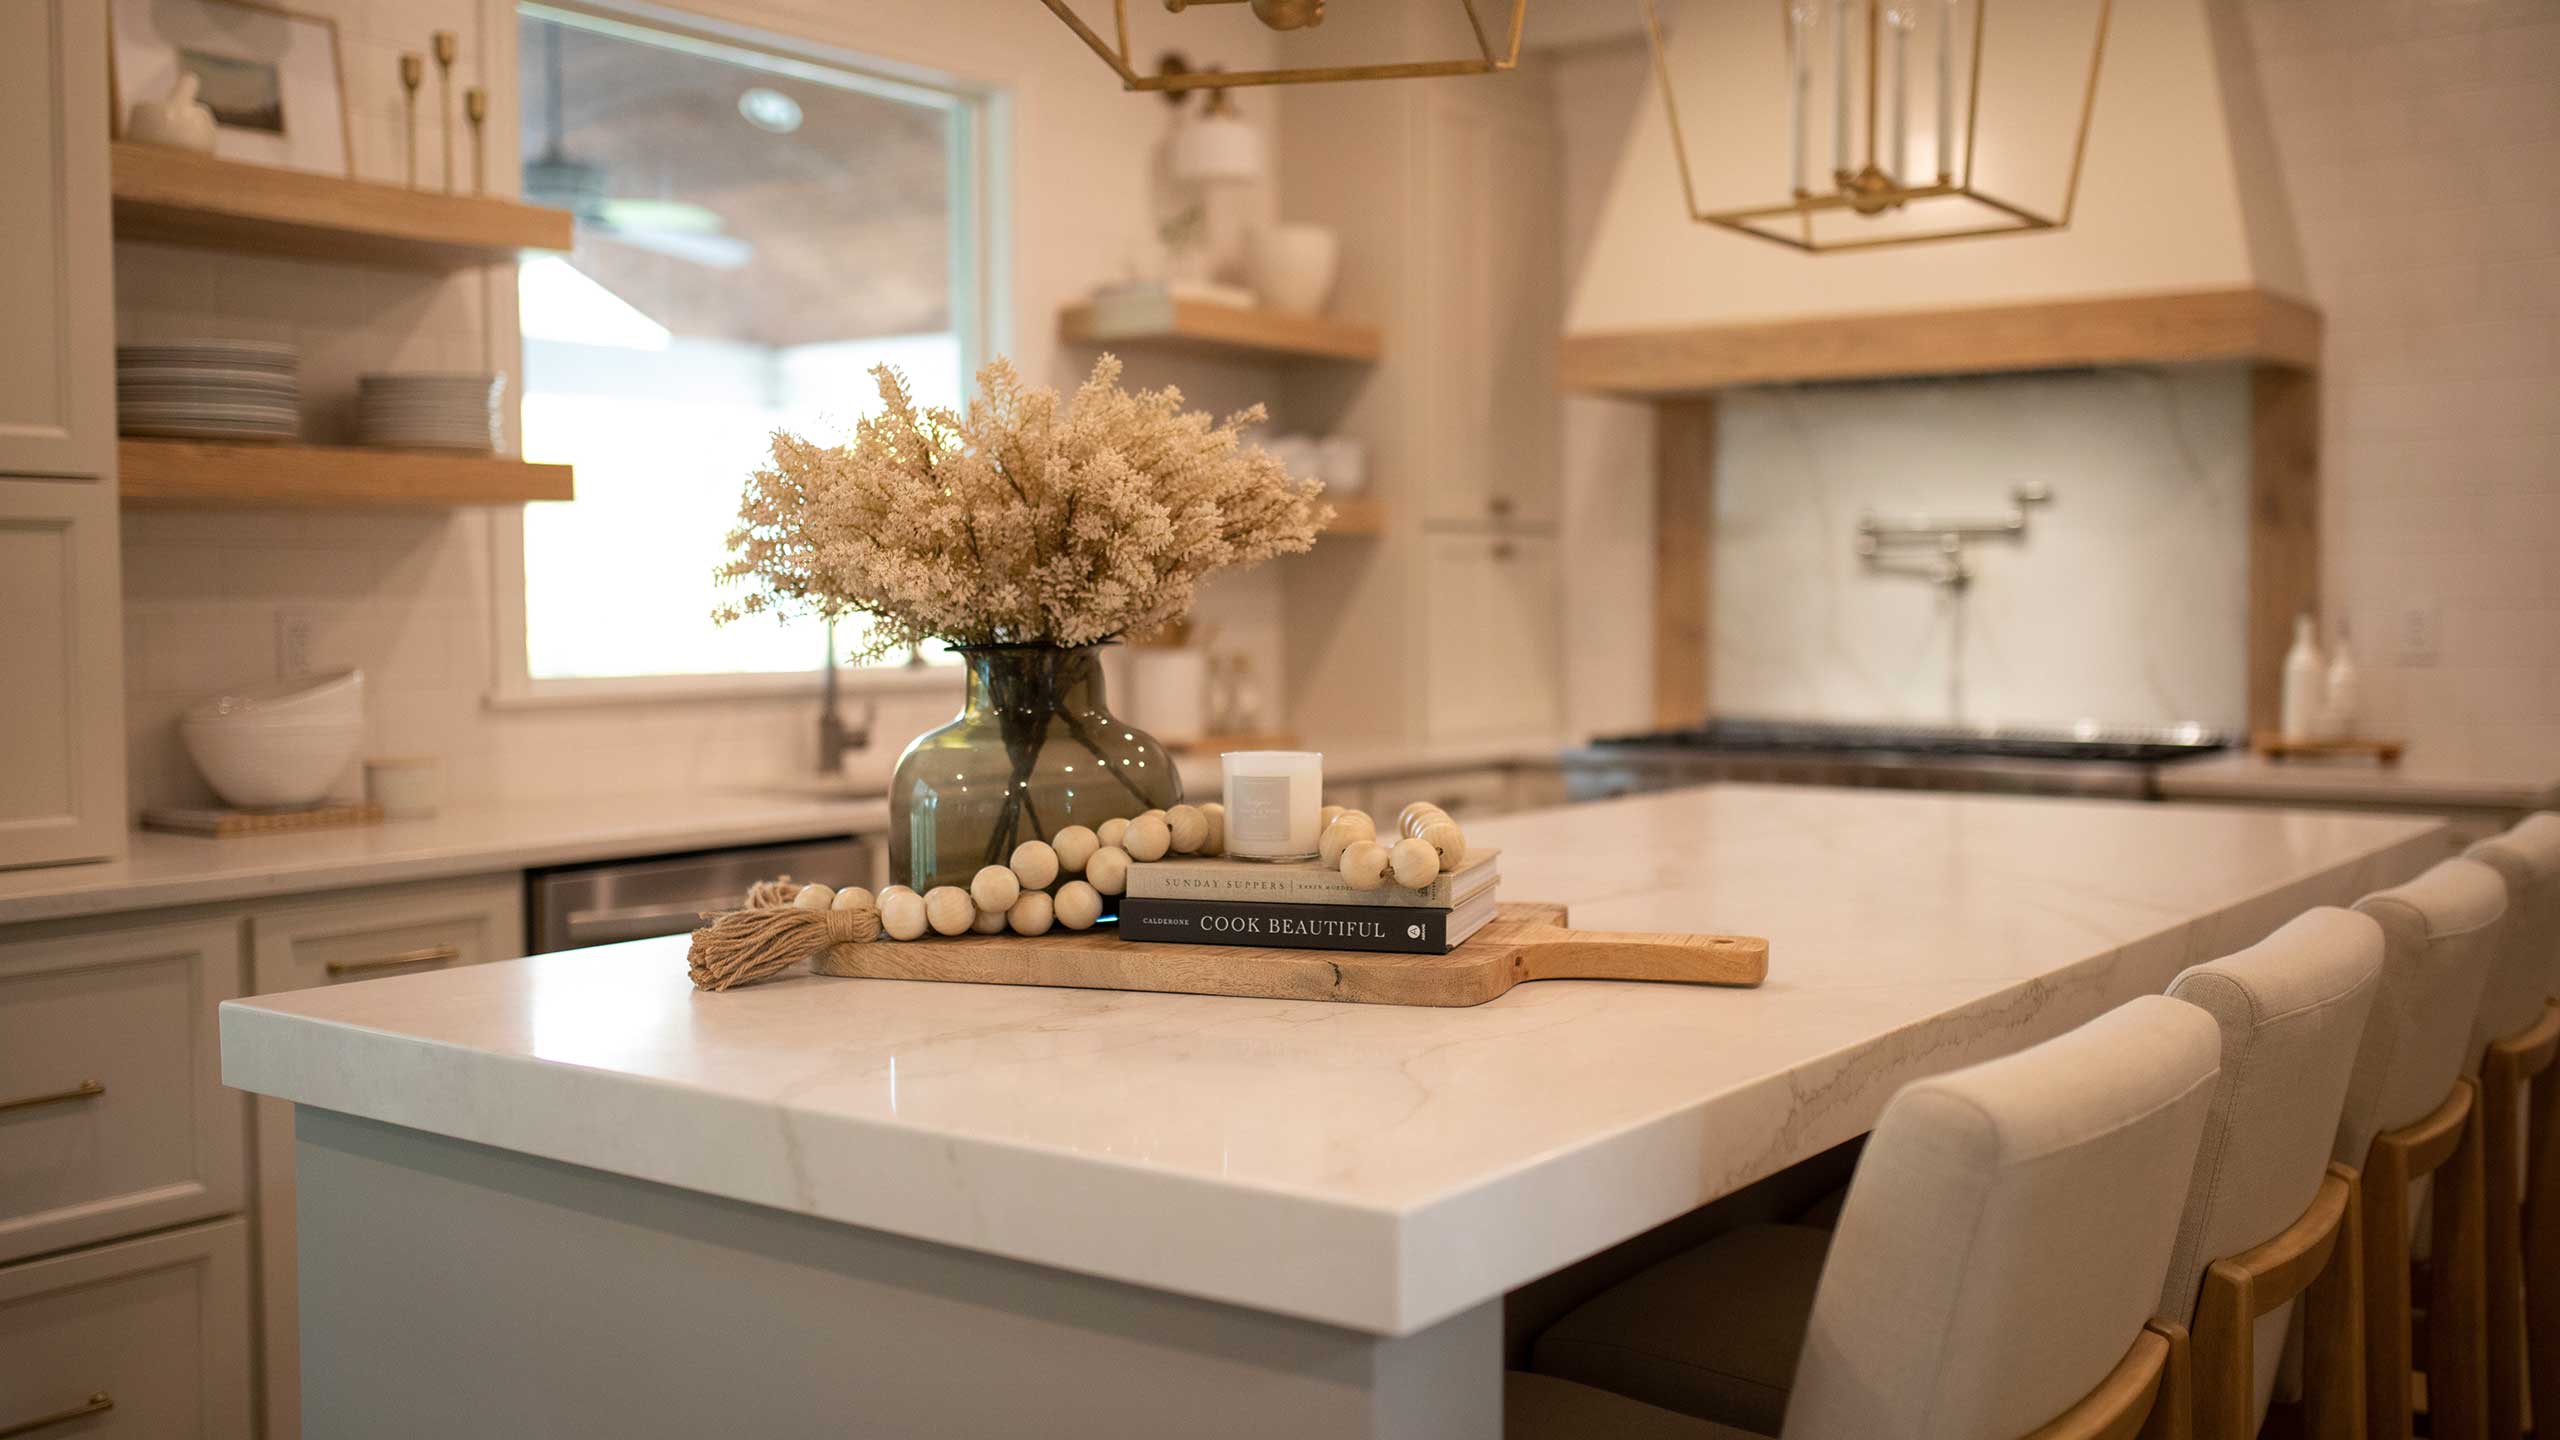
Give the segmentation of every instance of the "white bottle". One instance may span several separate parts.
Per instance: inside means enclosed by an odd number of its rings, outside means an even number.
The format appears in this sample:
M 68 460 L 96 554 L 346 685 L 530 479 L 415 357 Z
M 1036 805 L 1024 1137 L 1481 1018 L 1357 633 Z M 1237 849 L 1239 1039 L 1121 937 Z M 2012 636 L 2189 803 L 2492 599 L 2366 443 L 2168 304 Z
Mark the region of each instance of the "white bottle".
M 2358 674 L 2351 655 L 2347 626 L 2341 621 L 2327 668 L 2322 715 L 2323 738 L 2340 739 L 2352 737 L 2356 732 L 2360 699 Z
M 2315 738 L 2325 703 L 2324 668 L 2312 617 L 2306 613 L 2297 618 L 2294 641 L 2285 659 L 2281 687 L 2280 738 L 2287 742 L 2301 742 Z

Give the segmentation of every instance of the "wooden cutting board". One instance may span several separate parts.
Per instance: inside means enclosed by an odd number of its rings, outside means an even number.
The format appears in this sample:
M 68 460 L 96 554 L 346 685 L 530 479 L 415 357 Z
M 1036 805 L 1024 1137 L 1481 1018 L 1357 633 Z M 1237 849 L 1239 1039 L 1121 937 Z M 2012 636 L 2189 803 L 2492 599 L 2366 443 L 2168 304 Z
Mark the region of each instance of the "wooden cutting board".
M 1450 953 L 1433 955 L 1123 942 L 1109 929 L 1031 937 L 994 935 L 836 946 L 811 965 L 819 973 L 844 977 L 1102 989 L 1416 1006 L 1474 1006 L 1499 997 L 1524 980 L 1609 979 L 1752 986 L 1766 978 L 1768 942 L 1748 937 L 1574 931 L 1563 927 L 1563 906 L 1506 902 L 1491 922 Z

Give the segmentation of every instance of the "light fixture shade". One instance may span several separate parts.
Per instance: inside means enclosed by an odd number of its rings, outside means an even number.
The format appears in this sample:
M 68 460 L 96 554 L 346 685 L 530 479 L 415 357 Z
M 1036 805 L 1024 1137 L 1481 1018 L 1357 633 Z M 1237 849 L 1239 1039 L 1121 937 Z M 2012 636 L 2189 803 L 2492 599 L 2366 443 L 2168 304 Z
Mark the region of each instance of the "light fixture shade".
M 1441 59 L 1402 60 L 1258 70 L 1207 69 L 1147 75 L 1139 70 L 1133 58 L 1128 0 L 1112 0 L 1113 43 L 1077 14 L 1069 0 L 1043 0 L 1043 4 L 1119 76 L 1125 90 L 1176 93 L 1194 89 L 1361 80 L 1473 75 L 1508 72 L 1516 67 L 1528 0 L 1510 0 L 1506 16 L 1500 0 L 1392 0 L 1396 4 L 1438 4 L 1461 17 L 1474 52 Z M 1231 0 L 1168 0 L 1164 8 L 1178 13 L 1192 7 L 1225 5 Z M 1265 20 L 1273 29 L 1295 29 L 1322 21 L 1281 23 Z M 1298 7 L 1255 5 L 1255 11 L 1303 9 Z
M 1684 202 L 1693 220 L 1813 253 L 2061 229 L 2071 222 L 2094 109 L 2113 0 L 1777 0 L 1769 9 L 1722 0 L 1640 0 Z
M 1177 179 L 1193 183 L 1229 183 L 1258 181 L 1265 173 L 1264 150 L 1260 133 L 1251 125 L 1233 115 L 1212 113 L 1191 119 L 1176 131 L 1170 163 Z

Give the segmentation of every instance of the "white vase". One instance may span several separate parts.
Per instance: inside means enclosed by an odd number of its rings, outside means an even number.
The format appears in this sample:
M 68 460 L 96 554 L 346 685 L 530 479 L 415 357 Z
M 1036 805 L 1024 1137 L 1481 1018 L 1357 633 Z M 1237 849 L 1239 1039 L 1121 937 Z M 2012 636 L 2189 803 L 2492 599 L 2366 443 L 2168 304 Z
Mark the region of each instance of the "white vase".
M 1273 226 L 1257 233 L 1251 242 L 1250 263 L 1255 287 L 1265 307 L 1293 313 L 1312 314 L 1323 312 L 1330 300 L 1338 269 L 1339 239 L 1328 227 L 1294 222 Z

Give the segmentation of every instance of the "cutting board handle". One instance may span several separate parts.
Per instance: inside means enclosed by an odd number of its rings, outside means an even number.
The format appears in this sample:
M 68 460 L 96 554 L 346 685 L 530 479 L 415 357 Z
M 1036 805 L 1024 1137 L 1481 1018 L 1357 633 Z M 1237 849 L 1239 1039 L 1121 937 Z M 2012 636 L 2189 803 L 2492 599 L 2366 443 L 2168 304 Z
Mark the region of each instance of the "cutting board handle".
M 1607 979 L 1745 986 L 1758 986 L 1767 976 L 1769 942 L 1759 937 L 1579 931 L 1560 928 L 1520 939 L 1521 948 L 1514 962 L 1523 980 L 1568 979 Z

